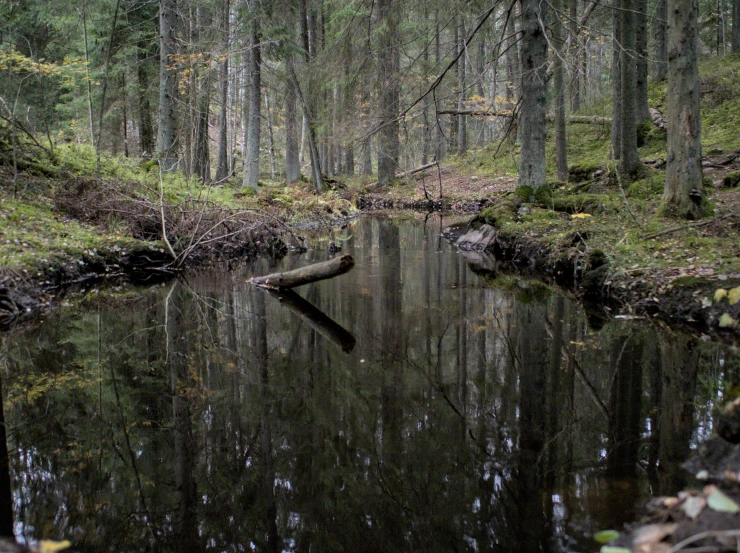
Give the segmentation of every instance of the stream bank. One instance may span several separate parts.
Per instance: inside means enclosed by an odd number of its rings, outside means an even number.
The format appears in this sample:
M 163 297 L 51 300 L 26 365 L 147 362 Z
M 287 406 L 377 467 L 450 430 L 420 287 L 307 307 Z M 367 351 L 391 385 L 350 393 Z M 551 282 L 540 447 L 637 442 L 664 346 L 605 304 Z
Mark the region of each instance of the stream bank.
M 461 253 L 485 271 L 516 271 L 570 288 L 588 304 L 605 306 L 606 315 L 658 319 L 670 325 L 679 325 L 734 341 L 740 334 L 740 302 L 737 298 L 740 276 L 740 190 L 730 178 L 737 155 L 729 152 L 727 163 L 717 154 L 709 162 L 725 170 L 712 172 L 708 184 L 707 218 L 693 223 L 662 218 L 659 211 L 663 185 L 663 173 L 647 164 L 641 179 L 624 188 L 607 169 L 572 167 L 573 183 L 552 183 L 552 191 L 535 203 L 525 203 L 515 194 L 516 179 L 512 177 L 484 178 L 462 167 L 416 175 L 414 179 L 383 190 L 358 196 L 357 206 L 364 211 L 394 208 L 440 209 L 478 205 L 482 208 L 469 222 L 445 230 L 446 237 L 459 245 Z M 442 199 L 428 200 L 433 180 L 439 179 L 438 190 L 455 190 Z

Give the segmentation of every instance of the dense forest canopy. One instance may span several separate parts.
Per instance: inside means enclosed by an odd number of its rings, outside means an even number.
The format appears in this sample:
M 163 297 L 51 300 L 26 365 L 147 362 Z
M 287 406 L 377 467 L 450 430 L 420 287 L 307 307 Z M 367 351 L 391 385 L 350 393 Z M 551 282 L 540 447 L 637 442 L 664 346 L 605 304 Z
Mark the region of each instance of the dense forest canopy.
M 294 182 L 304 173 L 320 191 L 325 177 L 375 174 L 382 185 L 402 171 L 507 138 L 521 144 L 519 187 L 535 194 L 546 185 L 545 142 L 550 124 L 556 141 L 558 178 L 567 176 L 565 122 L 574 122 L 596 98 L 613 95 L 612 154 L 625 178 L 638 175 L 641 166 L 637 148 L 652 123 L 648 105 L 648 81 L 669 79 L 665 110 L 668 132 L 666 212 L 693 219 L 703 214 L 699 139 L 697 54 L 726 54 L 740 47 L 737 3 L 690 0 L 532 1 L 270 0 L 86 0 L 82 1 L 14 0 L 0 5 L 0 116 L 17 133 L 33 134 L 39 145 L 53 152 L 56 143 L 75 142 L 118 155 L 156 157 L 164 170 L 176 170 L 206 183 L 235 177 L 245 187 L 256 188 L 261 175 Z

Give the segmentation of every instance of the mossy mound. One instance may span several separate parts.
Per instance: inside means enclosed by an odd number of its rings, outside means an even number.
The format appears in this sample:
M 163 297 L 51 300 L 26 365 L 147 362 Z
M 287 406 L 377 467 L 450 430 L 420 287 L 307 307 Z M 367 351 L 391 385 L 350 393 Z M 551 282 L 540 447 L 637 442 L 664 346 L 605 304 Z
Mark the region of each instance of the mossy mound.
M 469 223 L 472 228 L 477 229 L 486 224 L 498 229 L 508 222 L 514 222 L 516 219 L 517 212 L 522 203 L 521 198 L 515 194 L 510 194 L 503 199 L 499 204 L 481 210 Z
M 578 165 L 574 165 L 569 168 L 569 182 L 578 183 L 587 181 L 592 179 L 595 173 L 600 169 L 600 165 L 597 163 L 590 163 L 586 162 Z
M 664 173 L 655 171 L 649 177 L 638 180 L 632 183 L 627 190 L 626 195 L 630 197 L 645 199 L 661 195 L 663 193 L 665 182 L 665 177 Z
M 727 173 L 723 179 L 722 183 L 722 187 L 733 188 L 737 187 L 740 182 L 740 171 L 733 171 L 728 173 Z

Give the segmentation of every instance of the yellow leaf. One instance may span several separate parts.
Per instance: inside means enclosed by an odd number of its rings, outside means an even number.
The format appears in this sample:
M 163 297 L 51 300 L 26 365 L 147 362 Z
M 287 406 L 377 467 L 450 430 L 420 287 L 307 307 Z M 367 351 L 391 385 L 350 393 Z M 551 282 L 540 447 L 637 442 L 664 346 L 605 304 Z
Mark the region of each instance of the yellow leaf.
M 714 298 L 714 302 L 719 302 L 727 296 L 727 290 L 723 289 L 724 288 L 720 288 L 715 291 Z
M 592 217 L 592 215 L 591 214 L 583 213 L 574 213 L 576 214 L 572 214 L 571 217 L 573 219 L 585 218 Z
M 71 542 L 67 540 L 60 541 L 48 540 L 40 540 L 38 549 L 39 553 L 55 553 L 71 547 Z
M 740 287 L 735 287 L 729 291 L 728 298 L 729 304 L 732 305 L 737 304 L 740 299 Z
M 738 326 L 738 322 L 728 313 L 724 313 L 721 317 L 719 321 L 719 328 L 734 328 Z

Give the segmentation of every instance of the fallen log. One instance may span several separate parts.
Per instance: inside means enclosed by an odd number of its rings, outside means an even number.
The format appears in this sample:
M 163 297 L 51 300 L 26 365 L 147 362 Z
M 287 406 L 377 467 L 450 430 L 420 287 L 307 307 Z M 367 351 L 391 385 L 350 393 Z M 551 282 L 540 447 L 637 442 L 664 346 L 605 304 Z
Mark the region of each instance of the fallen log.
M 413 169 L 403 172 L 395 174 L 395 179 L 401 179 L 426 170 L 438 165 L 437 161 L 432 162 Z M 374 188 L 378 186 L 378 181 L 375 181 L 365 185 L 365 189 L 370 189 Z
M 254 285 L 265 288 L 277 290 L 284 290 L 330 278 L 346 273 L 351 270 L 354 265 L 354 261 L 351 255 L 346 255 L 326 261 L 314 264 L 294 270 L 281 273 L 276 273 L 260 277 L 254 277 L 250 280 Z
M 294 313 L 307 323 L 311 328 L 327 339 L 340 347 L 345 353 L 350 353 L 354 348 L 356 344 L 356 339 L 352 334 L 337 323 L 319 309 L 292 290 L 278 291 L 268 290 L 271 296 L 277 299 L 282 305 L 287 307 Z
M 437 111 L 437 115 L 466 115 L 476 117 L 496 117 L 513 118 L 513 112 L 492 110 L 452 110 L 441 110 Z M 588 116 L 578 116 L 572 115 L 566 118 L 568 123 L 573 124 L 591 124 L 607 126 L 612 125 L 612 120 L 610 117 Z M 546 114 L 546 119 L 549 123 L 554 121 L 554 116 L 550 114 Z

